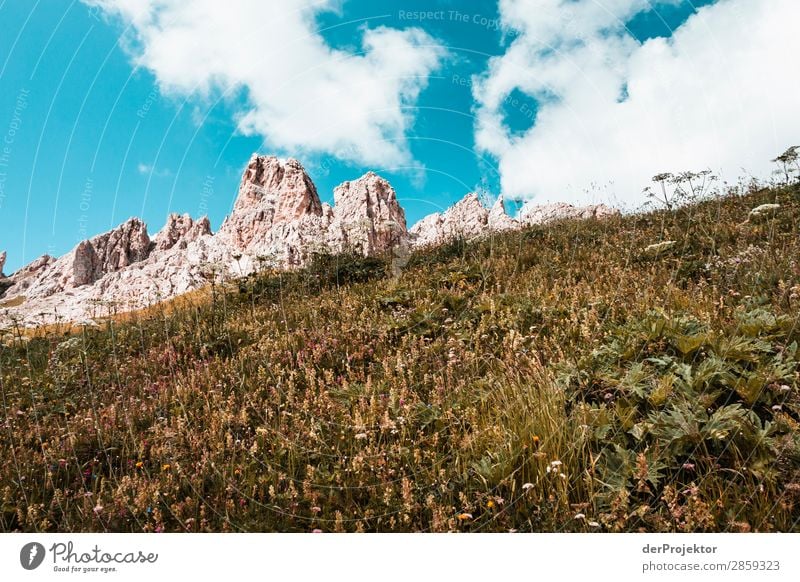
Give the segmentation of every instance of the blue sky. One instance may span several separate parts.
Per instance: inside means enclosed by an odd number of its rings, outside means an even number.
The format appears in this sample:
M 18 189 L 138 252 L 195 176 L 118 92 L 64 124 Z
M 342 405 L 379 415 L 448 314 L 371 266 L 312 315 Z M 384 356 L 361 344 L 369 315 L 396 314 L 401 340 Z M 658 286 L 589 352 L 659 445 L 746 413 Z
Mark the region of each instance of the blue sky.
M 312 14 L 315 42 L 338 54 L 360 54 L 367 29 L 423 30 L 428 36 L 400 39 L 409 47 L 407 63 L 397 51 L 386 53 L 375 67 L 426 72 L 417 86 L 403 88 L 402 115 L 389 118 L 394 128 L 386 131 L 383 119 L 365 119 L 364 131 L 388 132 L 400 144 L 383 165 L 369 158 L 369 146 L 348 156 L 318 140 L 307 144 L 290 133 L 292 120 L 273 131 L 269 114 L 284 105 L 265 101 L 251 129 L 245 131 L 242 117 L 255 107 L 257 91 L 268 85 L 272 66 L 268 58 L 256 72 L 231 72 L 238 85 L 230 92 L 215 86 L 215 76 L 204 91 L 187 90 L 180 67 L 146 51 L 153 25 L 140 14 L 115 8 L 115 0 L 72 1 L 0 0 L 0 185 L 0 248 L 8 251 L 7 273 L 45 253 L 62 255 L 81 240 L 109 229 L 131 216 L 142 216 L 153 235 L 171 212 L 209 215 L 215 230 L 232 207 L 243 166 L 253 152 L 298 157 L 310 172 L 323 200 L 332 202 L 333 187 L 372 168 L 389 179 L 397 191 L 411 224 L 431 212 L 444 209 L 477 187 L 521 199 L 543 197 L 517 176 L 525 172 L 525 147 L 554 149 L 532 141 L 540 119 L 557 118 L 557 103 L 569 103 L 570 87 L 560 87 L 551 104 L 551 93 L 525 83 L 545 64 L 543 52 L 517 63 L 519 80 L 504 81 L 501 66 L 515 44 L 523 49 L 532 24 L 514 17 L 514 0 L 505 3 L 407 0 L 331 2 Z M 635 63 L 641 46 L 658 48 L 653 39 L 667 38 L 700 8 L 713 2 L 671 2 L 621 9 L 615 24 L 573 30 L 576 39 L 586 38 L 586 29 L 601 42 L 624 37 L 627 44 L 618 61 Z M 558 34 L 558 54 L 573 63 L 582 54 Z M 535 164 L 537 149 L 531 149 L 530 174 L 544 176 L 548 163 Z M 317 85 L 296 83 L 288 89 L 300 93 L 317 91 Z M 489 96 L 495 81 L 504 95 L 493 107 Z M 482 133 L 475 126 L 499 119 L 492 131 Z M 639 86 L 633 78 L 613 81 L 626 88 Z M 576 4 L 571 0 L 542 0 L 547 5 Z M 345 136 L 333 136 L 337 144 L 354 147 Z M 323 114 L 333 119 L 342 114 L 333 107 Z M 611 4 L 635 4 L 638 0 L 610 0 Z M 782 138 L 772 134 L 768 146 L 777 145 Z M 503 131 L 502 146 L 490 136 Z M 387 44 L 393 39 L 385 34 L 375 42 Z M 538 26 L 534 10 L 524 14 Z M 427 44 L 436 44 L 437 52 L 425 52 Z M 182 54 L 167 47 L 167 55 Z M 535 139 L 545 139 L 545 128 Z

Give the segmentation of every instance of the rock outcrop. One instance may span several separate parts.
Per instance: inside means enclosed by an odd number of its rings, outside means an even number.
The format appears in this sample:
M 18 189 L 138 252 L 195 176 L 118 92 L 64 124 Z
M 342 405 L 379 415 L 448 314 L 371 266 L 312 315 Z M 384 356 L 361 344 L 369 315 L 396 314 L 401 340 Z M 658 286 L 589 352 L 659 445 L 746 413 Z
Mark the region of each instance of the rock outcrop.
M 228 216 L 215 237 L 218 245 L 242 257 L 237 263 L 238 268 L 250 271 L 260 264 L 268 264 L 280 267 L 296 267 L 305 263 L 314 252 L 325 250 L 327 229 L 334 215 L 330 207 L 321 203 L 316 188 L 301 164 L 295 159 L 282 160 L 275 157 L 254 155 L 250 160 L 243 176 L 232 214 Z
M 132 218 L 115 229 L 86 241 L 81 242 L 75 249 L 72 264 L 72 285 L 76 287 L 92 283 L 105 275 L 119 270 L 147 258 L 151 249 L 151 243 L 146 226 L 139 218 Z
M 494 233 L 517 229 L 527 226 L 548 223 L 568 219 L 600 219 L 619 214 L 617 210 L 601 204 L 583 207 L 578 207 L 564 203 L 539 205 L 529 202 L 524 204 L 516 219 L 507 214 L 503 198 L 499 197 L 490 210 L 486 208 L 475 193 L 471 193 L 443 213 L 436 213 L 423 218 L 409 231 L 413 247 L 424 247 L 441 244 L 455 238 L 474 239 Z
M 503 198 L 501 195 L 494 204 L 489 212 L 487 222 L 487 226 L 490 231 L 499 232 L 516 229 L 520 227 L 520 223 L 516 220 L 507 214 Z
M 132 218 L 115 229 L 80 243 L 68 254 L 56 260 L 46 255 L 21 269 L 10 277 L 12 285 L 5 293 L 5 297 L 25 296 L 29 299 L 44 298 L 76 288 L 91 284 L 109 274 L 123 269 L 148 257 L 151 249 L 151 244 L 146 225 L 137 218 Z
M 609 207 L 603 204 L 578 207 L 564 203 L 559 203 L 536 205 L 527 202 L 520 210 L 518 218 L 520 222 L 526 225 L 545 224 L 566 219 L 601 219 L 620 214 L 618 210 Z
M 443 213 L 436 213 L 426 217 L 411 229 L 412 243 L 414 247 L 426 247 L 440 244 L 455 238 L 474 239 L 489 232 L 488 224 L 490 212 L 482 204 L 477 194 L 471 193 Z
M 173 213 L 168 216 L 167 222 L 163 228 L 153 238 L 153 251 L 165 251 L 177 246 L 185 249 L 189 243 L 195 241 L 202 236 L 212 234 L 209 220 L 206 216 L 195 221 L 187 214 L 180 215 Z
M 616 212 L 604 206 L 578 208 L 568 205 L 524 206 L 518 220 L 508 215 L 501 197 L 489 210 L 473 192 L 445 212 L 429 215 L 408 231 L 404 212 L 390 183 L 371 171 L 355 181 L 344 182 L 334 190 L 334 207 L 322 202 L 312 181 L 298 160 L 253 155 L 245 169 L 234 208 L 215 235 L 206 216 L 194 221 L 189 215 L 170 214 L 163 228 L 151 240 L 144 222 L 134 217 L 111 231 L 81 242 L 58 260 L 46 255 L 2 279 L 0 293 L 7 308 L 0 308 L 0 328 L 11 318 L 31 326 L 60 320 L 83 321 L 141 307 L 200 288 L 215 278 L 241 277 L 265 267 L 292 269 L 306 264 L 316 253 L 356 252 L 366 256 L 390 252 L 394 247 L 421 247 L 439 244 L 455 237 L 471 239 L 498 232 L 565 218 L 600 218 Z M 0 255 L 0 274 L 5 262 L 5 252 Z
M 328 241 L 330 249 L 335 252 L 352 251 L 367 255 L 385 252 L 407 240 L 408 234 L 404 210 L 399 205 L 395 191 L 387 181 L 373 172 L 369 172 L 358 180 L 341 184 L 334 191 L 333 218 L 328 228 Z
M 243 251 L 270 247 L 266 242 L 273 239 L 272 231 L 283 225 L 294 225 L 308 218 L 317 218 L 322 216 L 323 210 L 316 188 L 302 166 L 297 160 L 291 159 L 284 161 L 275 157 L 254 155 L 250 160 L 243 176 L 232 214 L 225 221 L 217 234 L 234 248 Z
M 2 251 L 4 252 L 0 252 L 0 277 L 4 276 L 3 270 L 5 263 L 7 259 L 7 255 L 6 251 Z

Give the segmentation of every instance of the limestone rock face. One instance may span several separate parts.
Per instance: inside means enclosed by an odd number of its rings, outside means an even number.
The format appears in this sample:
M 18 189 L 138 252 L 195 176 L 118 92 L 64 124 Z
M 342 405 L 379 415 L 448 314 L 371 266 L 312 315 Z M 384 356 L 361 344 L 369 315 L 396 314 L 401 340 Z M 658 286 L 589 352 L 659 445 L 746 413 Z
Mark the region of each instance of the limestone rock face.
M 486 231 L 489 217 L 489 212 L 482 204 L 477 194 L 470 193 L 450 209 L 444 212 L 443 229 L 446 236 L 461 236 L 467 239 L 474 238 L 482 234 Z
M 412 246 L 420 248 L 431 246 L 439 244 L 445 240 L 442 230 L 443 217 L 441 213 L 435 213 L 425 217 L 419 221 L 408 231 L 412 242 Z
M 37 259 L 10 275 L 4 282 L 6 285 L 10 285 L 5 291 L 4 296 L 8 298 L 24 294 L 28 287 L 34 282 L 47 266 L 54 262 L 54 259 L 48 255 L 44 255 Z
M 578 207 L 564 203 L 559 203 L 535 205 L 527 202 L 520 210 L 518 219 L 525 225 L 545 224 L 566 219 L 600 219 L 614 216 L 619 214 L 619 210 L 611 208 L 603 204 Z
M 3 270 L 5 263 L 7 259 L 7 255 L 6 251 L 2 251 L 4 252 L 0 252 L 0 276 L 3 276 Z
M 234 248 L 244 251 L 259 247 L 269 247 L 270 235 L 273 228 L 283 225 L 295 224 L 309 217 L 318 217 L 322 215 L 322 207 L 316 188 L 302 166 L 297 160 L 291 159 L 284 161 L 272 156 L 254 156 L 250 160 L 242 178 L 237 199 L 232 213 L 223 224 L 218 235 Z
M 406 240 L 408 235 L 404 210 L 399 205 L 395 191 L 387 180 L 370 171 L 358 180 L 341 184 L 334 191 L 334 204 L 332 220 L 327 233 L 330 249 L 335 252 L 352 251 L 367 255 L 385 252 Z
M 73 251 L 72 277 L 72 284 L 76 287 L 92 283 L 108 273 L 117 271 L 132 264 L 146 259 L 150 252 L 151 246 L 146 226 L 139 218 L 132 218 L 115 229 L 86 241 L 81 242 Z
M 200 237 L 206 235 L 212 235 L 211 230 L 210 223 L 207 217 L 203 217 L 195 221 L 187 214 L 180 215 L 173 213 L 168 216 L 167 222 L 160 232 L 158 232 L 153 239 L 154 247 L 154 251 L 165 251 L 177 245 L 182 248 L 186 248 L 187 244 L 196 240 Z
M 603 205 L 579 208 L 566 204 L 524 206 L 517 220 L 506 213 L 502 197 L 488 210 L 474 192 L 446 211 L 427 216 L 408 231 L 404 212 L 390 183 L 373 172 L 338 186 L 333 193 L 334 206 L 321 202 L 315 185 L 297 160 L 254 155 L 245 169 L 233 209 L 217 233 L 213 234 L 207 217 L 194 220 L 188 215 L 170 214 L 163 228 L 151 239 L 143 222 L 134 217 L 112 230 L 82 242 L 58 260 L 46 255 L 2 279 L 0 290 L 6 308 L 0 308 L 0 327 L 12 319 L 30 326 L 62 321 L 85 321 L 143 307 L 200 288 L 213 279 L 229 279 L 247 275 L 265 267 L 292 269 L 305 265 L 317 253 L 355 252 L 368 255 L 388 253 L 396 248 L 422 247 L 440 244 L 456 237 L 474 239 L 491 233 L 567 218 L 602 218 L 618 212 Z M 4 252 L 0 256 L 0 276 L 7 256 Z
M 413 247 L 424 247 L 441 244 L 458 237 L 468 240 L 475 239 L 493 233 L 517 229 L 536 224 L 544 224 L 565 219 L 600 219 L 619 214 L 619 211 L 602 204 L 583 207 L 578 207 L 564 203 L 537 205 L 530 203 L 524 204 L 517 218 L 507 215 L 503 198 L 499 197 L 490 210 L 485 208 L 476 194 L 471 193 L 445 212 L 429 215 L 416 224 L 410 231 Z
M 82 241 L 73 252 L 73 257 L 72 272 L 74 285 L 79 287 L 93 282 L 97 278 L 95 275 L 98 270 L 99 264 L 98 256 L 93 246 L 90 241 Z
M 488 224 L 490 212 L 482 204 L 477 194 L 471 193 L 443 213 L 436 213 L 425 218 L 412 228 L 410 232 L 413 238 L 413 245 L 417 247 L 424 247 L 441 244 L 449 240 L 460 237 L 469 240 L 486 234 L 489 230 Z
M 49 255 L 43 255 L 20 269 L 16 272 L 12 274 L 9 278 L 15 281 L 20 281 L 29 277 L 37 274 L 50 264 L 56 260 Z
M 500 196 L 492 207 L 488 215 L 487 226 L 490 231 L 499 232 L 516 229 L 520 227 L 520 223 L 516 220 L 507 214 L 505 207 L 503 196 Z
M 80 243 L 66 255 L 56 260 L 46 255 L 19 270 L 10 277 L 12 285 L 6 292 L 6 298 L 23 295 L 34 300 L 47 297 L 80 287 L 91 284 L 109 274 L 126 268 L 147 258 L 151 249 L 151 242 L 145 224 L 137 218 L 132 218 L 115 229 Z

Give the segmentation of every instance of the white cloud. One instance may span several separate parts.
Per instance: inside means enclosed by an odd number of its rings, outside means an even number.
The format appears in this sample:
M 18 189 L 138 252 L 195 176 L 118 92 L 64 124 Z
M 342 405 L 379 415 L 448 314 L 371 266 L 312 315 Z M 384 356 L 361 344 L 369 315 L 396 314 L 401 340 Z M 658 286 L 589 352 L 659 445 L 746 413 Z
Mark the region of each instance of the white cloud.
M 168 177 L 172 176 L 172 172 L 168 169 L 158 169 L 150 164 L 142 163 L 137 164 L 137 170 L 139 174 L 146 175 L 151 175 L 155 177 Z
M 384 26 L 362 27 L 361 52 L 352 53 L 330 47 L 317 30 L 316 19 L 322 11 L 338 9 L 337 1 L 275 0 L 83 0 L 88 4 L 123 19 L 133 32 L 127 43 L 137 65 L 152 70 L 164 92 L 180 95 L 217 96 L 220 92 L 241 91 L 249 101 L 238 117 L 238 126 L 243 133 L 263 136 L 268 145 L 297 156 L 322 153 L 333 154 L 345 160 L 375 165 L 398 164 L 411 160 L 405 135 L 413 121 L 408 106 L 413 106 L 429 75 L 440 66 L 446 51 L 429 35 L 418 29 L 395 30 Z
M 499 0 L 503 25 L 520 33 L 505 54 L 492 60 L 486 73 L 475 82 L 477 146 L 498 157 L 503 191 L 509 197 L 585 202 L 598 199 L 591 185 L 610 186 L 602 196 L 618 203 L 635 204 L 643 200 L 641 191 L 658 172 L 709 169 L 734 179 L 745 173 L 766 178 L 773 168 L 769 160 L 800 139 L 800 78 L 796 73 L 800 39 L 795 30 L 800 8 L 796 0 L 724 0 L 700 9 L 668 38 L 651 39 L 642 45 L 625 32 L 624 22 L 657 1 L 635 0 Z M 504 124 L 502 103 L 515 88 L 537 99 L 541 103 L 535 125 L 521 136 L 514 136 Z

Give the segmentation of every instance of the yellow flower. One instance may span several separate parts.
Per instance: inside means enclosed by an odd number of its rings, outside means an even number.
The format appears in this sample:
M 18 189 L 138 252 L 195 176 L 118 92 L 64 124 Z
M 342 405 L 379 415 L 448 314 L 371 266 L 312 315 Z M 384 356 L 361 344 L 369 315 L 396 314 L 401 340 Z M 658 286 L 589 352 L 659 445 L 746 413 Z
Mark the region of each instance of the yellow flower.
M 171 465 L 169 464 L 163 464 L 162 467 L 162 471 L 169 471 L 171 467 Z
M 495 507 L 495 503 L 493 500 L 489 500 L 487 503 L 487 508 L 491 509 Z
M 135 467 L 138 469 L 142 469 L 143 467 L 143 463 L 142 461 L 138 461 L 137 463 L 136 461 Z
M 532 440 L 533 440 L 533 444 L 538 447 L 538 446 L 540 442 L 540 437 L 535 435 Z
M 473 516 L 469 513 L 462 513 L 457 516 L 457 520 L 463 521 L 468 520 L 473 518 Z

